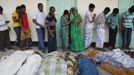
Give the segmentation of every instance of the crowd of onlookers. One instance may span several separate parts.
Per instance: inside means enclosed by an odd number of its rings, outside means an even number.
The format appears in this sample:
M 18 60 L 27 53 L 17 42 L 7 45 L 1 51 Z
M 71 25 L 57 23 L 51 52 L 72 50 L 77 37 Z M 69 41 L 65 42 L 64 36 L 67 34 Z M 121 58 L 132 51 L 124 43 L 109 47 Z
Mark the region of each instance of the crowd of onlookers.
M 109 49 L 113 49 L 115 48 L 116 38 L 117 32 L 118 30 L 122 32 L 122 49 L 130 49 L 129 47 L 131 42 L 131 38 L 134 22 L 134 6 L 132 6 L 126 11 L 121 15 L 119 15 L 119 10 L 118 8 L 114 8 L 111 14 L 107 16 L 107 15 L 110 11 L 110 7 L 106 7 L 96 18 L 96 13 L 95 15 L 94 10 L 96 7 L 94 4 L 90 3 L 89 5 L 89 9 L 86 13 L 85 15 L 84 28 L 84 37 L 81 30 L 81 25 L 82 19 L 80 14 L 79 14 L 77 9 L 73 7 L 68 11 L 69 10 L 64 10 L 63 15 L 62 15 L 60 20 L 61 28 L 60 35 L 61 33 L 62 46 L 63 50 L 68 50 L 69 48 L 73 51 L 75 52 L 82 51 L 89 48 L 93 40 L 93 32 L 95 17 L 96 19 L 96 26 L 97 24 L 96 33 L 96 43 L 95 47 L 99 49 L 103 49 L 104 42 L 105 36 L 105 30 L 106 24 L 109 28 Z M 42 3 L 38 3 L 37 8 L 38 6 L 38 10 L 32 19 L 34 24 L 36 25 L 36 30 L 38 38 L 38 49 L 44 52 L 46 51 L 45 42 L 44 44 L 45 34 L 45 29 L 49 30 L 48 31 L 48 52 L 50 52 L 55 51 L 57 47 L 56 32 L 56 24 L 57 20 L 55 16 L 55 7 L 51 6 L 49 9 L 49 13 L 46 16 L 43 10 L 43 5 Z M 15 31 L 17 36 L 15 44 L 15 46 L 22 50 L 30 49 L 31 47 L 32 42 L 31 37 L 31 32 L 29 26 L 28 20 L 28 16 L 26 12 L 26 6 L 22 4 L 22 5 L 16 7 L 16 9 L 12 14 L 12 18 L 14 31 Z M 9 35 L 10 28 L 7 23 L 11 22 L 7 20 L 5 14 L 3 14 L 3 9 L 1 5 L 0 7 L 0 49 L 1 51 L 5 51 L 5 48 L 9 49 L 12 48 L 10 44 L 10 40 Z

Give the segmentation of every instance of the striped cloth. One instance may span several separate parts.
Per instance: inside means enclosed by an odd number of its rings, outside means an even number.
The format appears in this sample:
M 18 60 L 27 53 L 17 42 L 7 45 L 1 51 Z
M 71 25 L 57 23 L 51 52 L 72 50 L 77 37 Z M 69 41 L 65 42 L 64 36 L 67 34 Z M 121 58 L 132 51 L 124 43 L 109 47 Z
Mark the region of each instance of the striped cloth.
M 43 61 L 41 69 L 39 71 L 39 75 L 67 75 L 67 65 L 65 61 L 65 60 L 58 56 L 56 56 L 57 54 L 55 56 L 55 53 L 48 55 L 44 61 Z
M 123 14 L 124 20 L 124 24 L 125 28 L 133 28 L 133 24 L 132 21 L 134 17 L 134 13 L 132 13 L 132 14 L 127 11 Z

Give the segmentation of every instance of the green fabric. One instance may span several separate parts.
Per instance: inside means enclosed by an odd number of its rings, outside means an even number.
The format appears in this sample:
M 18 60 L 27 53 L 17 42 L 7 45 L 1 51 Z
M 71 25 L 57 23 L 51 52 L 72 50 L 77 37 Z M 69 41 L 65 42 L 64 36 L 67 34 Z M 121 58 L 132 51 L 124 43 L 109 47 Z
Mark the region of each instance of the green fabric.
M 108 17 L 108 22 L 110 23 L 110 27 L 113 29 L 115 29 L 118 24 L 119 15 L 113 16 L 111 13 Z
M 75 19 L 76 20 L 80 20 L 81 17 L 79 13 L 75 18 L 74 17 L 72 13 L 70 16 L 71 26 L 71 50 L 75 52 L 82 51 L 84 50 L 84 46 L 82 34 L 81 29 L 81 25 L 82 24 L 78 23 L 77 24 L 72 21 Z
M 49 74 L 51 71 L 50 66 L 52 66 L 51 62 L 55 63 L 53 62 L 56 61 L 55 64 L 56 62 L 55 66 L 56 64 L 55 71 L 55 75 L 62 75 L 61 72 L 61 71 L 63 68 L 62 69 L 61 64 L 64 64 L 60 62 L 64 59 L 62 59 L 59 57 L 51 56 L 51 55 L 47 57 L 43 63 L 45 68 L 44 71 L 45 75 L 51 75 Z M 53 59 L 55 60 L 52 60 Z
M 42 64 L 45 64 L 45 68 L 46 66 L 47 68 L 46 67 L 44 71 L 45 75 L 49 75 L 49 71 L 50 67 L 49 67 L 51 60 L 49 60 L 53 57 L 52 56 L 48 56 L 46 60 L 48 60 Z

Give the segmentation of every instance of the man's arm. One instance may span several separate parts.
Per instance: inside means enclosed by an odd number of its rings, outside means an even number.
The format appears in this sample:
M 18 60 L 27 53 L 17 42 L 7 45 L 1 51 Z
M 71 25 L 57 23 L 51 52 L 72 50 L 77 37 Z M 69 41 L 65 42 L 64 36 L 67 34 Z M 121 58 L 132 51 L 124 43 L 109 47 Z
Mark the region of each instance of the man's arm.
M 43 28 L 43 25 L 39 24 L 36 19 L 33 19 L 33 23 L 39 26 L 39 27 Z
M 54 36 L 54 35 L 51 30 L 48 24 L 46 24 L 48 29 L 48 31 L 53 38 Z
M 111 27 L 111 19 L 109 18 L 111 18 L 110 14 L 106 20 L 106 24 L 110 29 Z
M 134 26 L 134 17 L 132 22 L 133 24 Z
M 121 29 L 124 30 L 124 17 L 122 17 L 121 20 Z
M 94 23 L 95 17 L 97 15 L 93 14 L 93 18 L 89 13 L 86 13 L 87 18 L 91 24 L 93 21 Z
M 17 19 L 14 15 L 12 18 L 14 22 L 19 22 L 19 20 L 17 20 Z

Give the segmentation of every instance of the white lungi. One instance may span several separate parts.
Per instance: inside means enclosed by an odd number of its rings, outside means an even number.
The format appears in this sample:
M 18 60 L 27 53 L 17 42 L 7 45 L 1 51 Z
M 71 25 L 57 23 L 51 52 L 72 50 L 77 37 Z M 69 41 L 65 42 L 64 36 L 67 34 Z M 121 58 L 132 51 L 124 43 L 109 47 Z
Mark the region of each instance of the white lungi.
M 88 48 L 91 44 L 93 40 L 93 28 L 88 28 L 86 29 L 85 27 L 85 34 L 84 32 L 85 42 L 85 48 Z
M 97 27 L 96 38 L 96 47 L 99 48 L 103 48 L 105 36 L 105 28 L 103 27 Z

